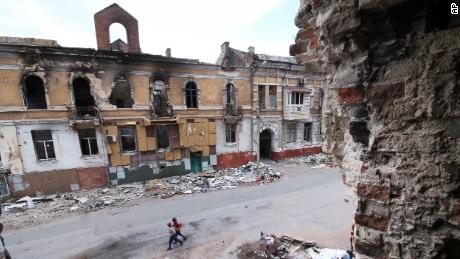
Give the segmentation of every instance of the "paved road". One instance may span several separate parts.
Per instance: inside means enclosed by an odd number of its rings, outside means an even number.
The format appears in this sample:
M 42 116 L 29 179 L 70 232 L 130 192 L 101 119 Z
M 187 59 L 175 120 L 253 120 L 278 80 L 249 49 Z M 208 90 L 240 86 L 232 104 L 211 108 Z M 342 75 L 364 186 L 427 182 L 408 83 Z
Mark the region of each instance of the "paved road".
M 273 184 L 178 197 L 166 200 L 146 200 L 136 206 L 124 208 L 109 208 L 85 215 L 71 216 L 31 228 L 4 234 L 7 245 L 14 258 L 233 258 L 230 252 L 243 242 L 257 240 L 261 229 L 267 233 L 283 234 L 304 239 L 318 241 L 321 245 L 340 248 L 349 248 L 349 234 L 352 221 L 352 202 L 345 202 L 345 189 L 337 169 L 310 169 L 288 164 L 276 164 L 281 168 L 288 171 L 281 181 Z M 172 216 L 177 216 L 184 224 L 183 233 L 189 236 L 183 247 L 176 246 L 171 252 L 166 252 L 168 233 L 165 225 Z

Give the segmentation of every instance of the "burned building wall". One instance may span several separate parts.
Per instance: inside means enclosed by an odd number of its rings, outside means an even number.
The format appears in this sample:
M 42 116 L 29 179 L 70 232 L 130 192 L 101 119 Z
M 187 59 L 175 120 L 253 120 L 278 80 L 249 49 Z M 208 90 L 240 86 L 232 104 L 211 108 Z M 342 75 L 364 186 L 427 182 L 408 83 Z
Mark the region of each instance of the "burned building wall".
M 306 66 L 307 72 L 328 75 L 323 113 L 324 149 L 334 154 L 340 165 L 344 180 L 357 197 L 356 210 L 354 215 L 355 223 L 352 239 L 355 251 L 363 258 L 458 258 L 460 241 L 459 218 L 459 172 L 460 164 L 458 124 L 460 114 L 459 77 L 460 38 L 459 17 L 450 14 L 450 2 L 405 0 L 395 1 L 330 1 L 302 0 L 295 22 L 300 29 L 297 35 L 295 44 L 291 46 L 291 53 Z

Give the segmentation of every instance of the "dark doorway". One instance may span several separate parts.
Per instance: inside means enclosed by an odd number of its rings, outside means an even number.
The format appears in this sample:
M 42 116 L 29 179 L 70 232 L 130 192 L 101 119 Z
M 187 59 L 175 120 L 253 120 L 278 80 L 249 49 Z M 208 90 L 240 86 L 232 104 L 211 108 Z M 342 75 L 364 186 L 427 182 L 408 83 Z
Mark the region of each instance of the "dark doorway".
M 42 79 L 36 76 L 30 75 L 32 76 L 27 76 L 24 81 L 24 88 L 25 102 L 27 106 L 28 109 L 47 109 L 47 103 L 46 101 L 44 85 Z
M 199 153 L 191 153 L 191 168 L 194 173 L 200 173 L 202 171 L 201 158 L 201 154 Z
M 266 129 L 260 133 L 260 158 L 266 158 L 270 159 L 271 157 L 271 134 L 270 130 Z

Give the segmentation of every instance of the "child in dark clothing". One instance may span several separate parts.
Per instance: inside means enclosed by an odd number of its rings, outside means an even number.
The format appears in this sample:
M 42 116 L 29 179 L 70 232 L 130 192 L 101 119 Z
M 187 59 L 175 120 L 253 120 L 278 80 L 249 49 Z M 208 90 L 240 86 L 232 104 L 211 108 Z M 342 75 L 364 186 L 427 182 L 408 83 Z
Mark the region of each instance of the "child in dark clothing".
M 181 225 L 176 218 L 173 218 L 172 220 L 173 226 L 175 230 L 176 234 L 176 236 L 181 236 L 183 239 L 184 242 L 186 240 L 186 238 L 181 232 L 182 223 Z

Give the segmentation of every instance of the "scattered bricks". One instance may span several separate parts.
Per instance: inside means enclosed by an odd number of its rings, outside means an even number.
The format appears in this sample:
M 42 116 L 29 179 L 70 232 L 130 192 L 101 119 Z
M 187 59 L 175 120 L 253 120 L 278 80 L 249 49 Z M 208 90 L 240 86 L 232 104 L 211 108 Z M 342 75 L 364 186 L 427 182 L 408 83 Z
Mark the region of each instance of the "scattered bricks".
M 370 215 L 364 215 L 359 213 L 355 213 L 355 223 L 364 226 L 381 231 L 386 231 L 388 226 L 389 220 L 389 218 L 380 216 Z
M 385 186 L 372 185 L 358 184 L 357 189 L 357 194 L 359 198 L 364 198 L 377 200 L 386 203 L 389 201 L 390 195 L 390 188 Z
M 383 103 L 384 102 L 388 100 L 392 100 L 400 98 L 404 96 L 405 86 L 403 82 L 398 82 L 398 83 L 379 85 L 373 85 L 369 87 L 367 94 L 367 100 L 372 103 L 377 104 Z
M 353 104 L 360 103 L 364 100 L 364 95 L 363 90 L 359 87 L 354 86 L 356 87 L 340 88 L 338 90 L 339 100 L 340 104 Z

